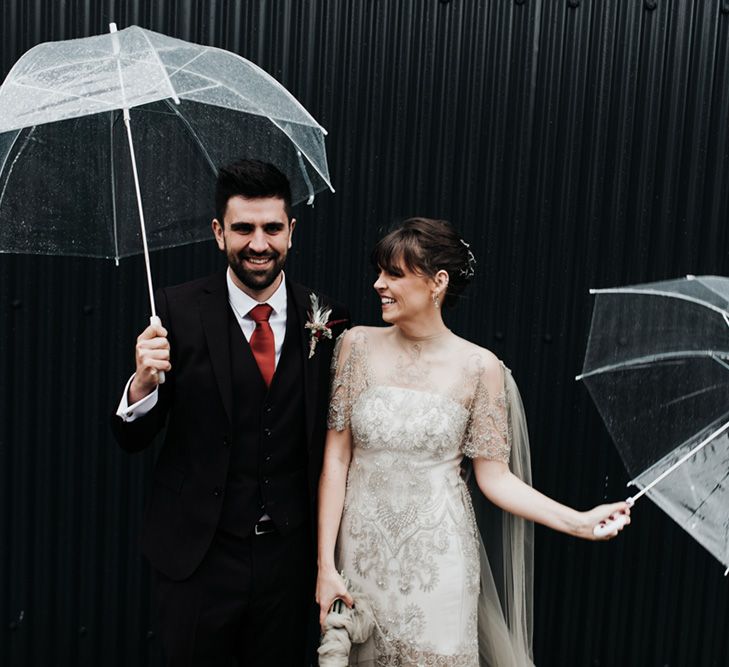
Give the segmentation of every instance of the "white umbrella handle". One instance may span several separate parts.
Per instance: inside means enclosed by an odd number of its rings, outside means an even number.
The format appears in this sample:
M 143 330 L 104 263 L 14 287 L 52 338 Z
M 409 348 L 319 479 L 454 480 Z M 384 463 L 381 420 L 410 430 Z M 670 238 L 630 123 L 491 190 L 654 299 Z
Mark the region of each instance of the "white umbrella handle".
M 152 315 L 150 318 L 150 325 L 155 326 L 162 326 L 161 319 L 156 315 Z M 165 384 L 165 371 L 157 371 L 158 384 Z
M 593 536 L 600 538 L 609 536 L 615 533 L 627 523 L 628 519 L 626 515 L 621 514 L 617 519 L 596 525 L 593 530 Z

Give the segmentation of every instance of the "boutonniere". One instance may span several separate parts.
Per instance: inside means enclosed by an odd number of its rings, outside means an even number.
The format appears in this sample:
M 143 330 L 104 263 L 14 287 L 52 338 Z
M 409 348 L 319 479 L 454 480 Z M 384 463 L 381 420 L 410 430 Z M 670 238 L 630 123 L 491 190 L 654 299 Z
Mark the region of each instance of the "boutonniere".
M 304 327 L 309 330 L 309 354 L 308 358 L 311 359 L 314 355 L 317 342 L 323 337 L 330 339 L 332 338 L 332 333 L 331 328 L 337 324 L 345 322 L 347 320 L 328 320 L 332 313 L 331 308 L 322 306 L 319 302 L 317 295 L 312 292 L 310 295 L 311 309 L 309 312 L 309 318 Z

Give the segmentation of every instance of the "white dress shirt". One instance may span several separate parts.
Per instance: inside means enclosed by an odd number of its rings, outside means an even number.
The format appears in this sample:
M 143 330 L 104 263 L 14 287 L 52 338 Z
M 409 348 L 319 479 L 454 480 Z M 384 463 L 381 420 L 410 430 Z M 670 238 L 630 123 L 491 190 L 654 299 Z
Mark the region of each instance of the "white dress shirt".
M 251 309 L 260 303 L 244 292 L 233 282 L 230 267 L 226 274 L 226 279 L 229 303 L 245 337 L 249 342 L 255 328 L 256 324 L 249 314 Z M 275 348 L 275 365 L 279 362 L 286 329 L 287 307 L 287 296 L 285 284 L 285 277 L 282 271 L 282 278 L 279 286 L 270 298 L 265 302 L 273 308 L 269 321 L 274 336 Z M 150 394 L 131 405 L 128 404 L 128 391 L 135 374 L 133 374 L 126 385 L 116 413 L 124 422 L 130 422 L 145 415 L 156 405 L 158 398 L 158 389 L 156 388 Z

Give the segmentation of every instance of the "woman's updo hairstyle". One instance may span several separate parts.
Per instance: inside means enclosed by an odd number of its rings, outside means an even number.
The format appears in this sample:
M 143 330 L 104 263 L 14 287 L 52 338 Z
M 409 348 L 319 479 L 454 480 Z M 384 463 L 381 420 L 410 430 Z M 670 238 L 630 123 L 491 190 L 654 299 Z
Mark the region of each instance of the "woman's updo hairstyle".
M 439 270 L 445 270 L 450 277 L 443 301 L 445 307 L 454 306 L 460 295 L 473 277 L 476 261 L 468 245 L 458 235 L 448 221 L 416 217 L 406 220 L 398 225 L 376 244 L 371 255 L 372 265 L 390 274 L 399 277 L 403 275 L 402 266 L 413 272 L 433 279 Z

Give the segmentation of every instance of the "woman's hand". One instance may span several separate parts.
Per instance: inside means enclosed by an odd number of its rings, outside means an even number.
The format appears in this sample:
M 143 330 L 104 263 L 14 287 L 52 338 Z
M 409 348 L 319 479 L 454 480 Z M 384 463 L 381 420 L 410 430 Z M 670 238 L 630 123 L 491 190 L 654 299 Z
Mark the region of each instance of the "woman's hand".
M 617 536 L 624 526 L 630 524 L 630 504 L 624 501 L 616 503 L 600 505 L 590 510 L 580 513 L 581 517 L 580 525 L 577 527 L 576 536 L 585 539 L 596 541 L 605 541 Z M 613 531 L 603 536 L 596 536 L 594 533 L 595 528 L 599 526 L 604 526 L 609 522 L 618 520 L 621 516 L 624 520 L 618 524 Z
M 328 568 L 319 568 L 316 586 L 316 601 L 320 608 L 319 622 L 322 628 L 325 619 L 333 603 L 336 599 L 340 599 L 351 609 L 355 602 L 347 590 L 343 577 L 332 567 Z

